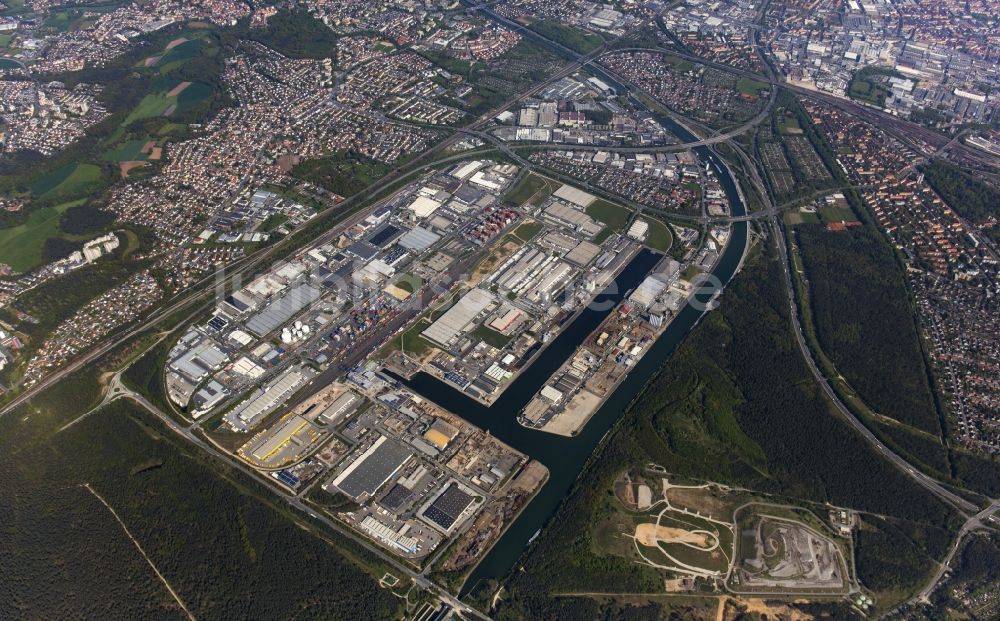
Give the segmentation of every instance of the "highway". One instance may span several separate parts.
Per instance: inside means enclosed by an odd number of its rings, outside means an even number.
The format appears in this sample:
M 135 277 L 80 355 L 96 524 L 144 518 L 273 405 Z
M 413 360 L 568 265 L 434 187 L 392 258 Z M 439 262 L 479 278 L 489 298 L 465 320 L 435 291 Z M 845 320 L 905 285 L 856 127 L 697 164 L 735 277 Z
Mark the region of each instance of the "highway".
M 800 322 L 796 298 L 792 281 L 790 262 L 783 230 L 778 219 L 780 212 L 771 200 L 766 188 L 753 162 L 746 161 L 754 182 L 765 203 L 765 211 L 740 218 L 729 218 L 729 220 L 768 218 L 781 256 L 789 300 L 790 315 L 799 348 L 813 376 L 844 419 L 871 445 L 897 468 L 935 496 L 964 513 L 974 513 L 979 507 L 947 489 L 934 479 L 922 473 L 882 443 L 846 406 L 839 398 L 827 379 L 820 371 L 805 340 Z M 741 133 L 763 120 L 774 101 L 773 96 L 764 112 L 739 128 Z M 524 165 L 532 165 L 514 153 L 508 145 L 499 144 L 498 148 Z M 721 135 L 719 142 L 726 142 L 745 158 L 745 153 L 731 140 L 731 136 Z M 524 30 L 536 38 L 565 50 L 562 46 L 531 31 Z M 607 68 L 602 69 L 620 82 L 636 88 Z M 481 132 L 474 132 L 481 137 L 495 143 L 501 143 L 496 138 Z M 510 21 L 496 15 L 496 20 L 510 26 Z M 590 62 L 589 57 L 578 56 L 580 63 Z M 483 9 L 484 13 L 493 18 L 496 14 L 487 9 Z M 584 188 L 596 190 L 590 184 L 584 183 Z
M 943 487 L 940 483 L 916 469 L 904 459 L 892 451 L 873 434 L 843 403 L 819 368 L 807 344 L 803 333 L 791 271 L 790 258 L 783 229 L 776 215 L 772 214 L 770 220 L 770 226 L 777 244 L 783 270 L 786 288 L 788 293 L 790 316 L 796 341 L 806 363 L 815 379 L 842 417 L 871 445 L 885 458 L 925 489 L 963 513 L 973 513 L 979 508 L 969 501 Z M 770 203 L 769 196 L 766 201 Z
M 279 251 L 300 244 L 304 247 L 311 241 L 299 239 L 299 231 L 294 231 L 280 243 L 260 250 L 229 266 L 220 269 L 190 287 L 190 291 L 176 296 L 177 301 L 156 310 L 142 322 L 123 333 L 118 333 L 43 379 L 35 385 L 19 394 L 0 409 L 1 417 L 36 396 L 68 375 L 95 361 L 108 352 L 183 311 L 195 308 L 183 321 L 188 320 L 207 310 L 215 300 L 207 300 L 200 306 L 195 305 L 211 290 L 232 290 L 247 276 L 262 266 Z M 327 218 L 334 210 L 361 209 L 364 204 L 396 182 L 447 162 L 465 159 L 476 152 L 469 151 L 441 158 L 433 158 L 453 146 L 463 135 L 462 130 L 475 131 L 491 122 L 496 115 L 511 105 L 556 81 L 575 72 L 603 51 L 603 45 L 587 56 L 577 58 L 544 80 L 532 84 L 515 94 L 465 128 L 451 128 L 435 127 L 439 131 L 451 131 L 452 135 L 428 149 L 402 167 L 393 169 L 373 185 L 318 214 L 315 219 Z M 365 217 L 383 203 L 379 202 L 368 206 L 320 237 L 312 240 L 311 246 L 322 245 Z M 430 163 L 414 166 L 429 159 Z
M 934 479 L 922 473 L 882 443 L 846 406 L 839 398 L 827 379 L 821 372 L 805 340 L 800 322 L 796 296 L 792 280 L 790 261 L 783 230 L 778 218 L 780 213 L 772 201 L 754 163 L 747 161 L 754 183 L 765 204 L 764 213 L 769 220 L 781 258 L 789 300 L 789 310 L 796 340 L 802 355 L 815 379 L 841 415 L 862 437 L 898 469 L 940 499 L 964 513 L 972 513 L 978 510 L 976 505 L 945 488 Z M 742 157 L 747 157 L 739 146 L 728 139 L 724 140 Z M 605 71 L 617 79 L 621 77 L 605 67 Z M 776 85 L 775 80 L 769 76 L 766 80 Z M 704 63 L 702 59 L 694 56 L 694 60 Z M 732 72 L 732 68 L 723 67 Z M 764 109 L 769 112 L 770 106 Z M 811 95 L 816 94 L 808 90 Z
M 957 136 L 950 139 L 934 130 L 924 126 L 896 116 L 877 108 L 858 103 L 848 98 L 790 83 L 773 75 L 765 60 L 767 76 L 722 64 L 691 54 L 682 50 L 658 48 L 625 48 L 629 51 L 643 51 L 669 54 L 740 76 L 768 83 L 775 87 L 784 88 L 806 98 L 827 104 L 864 120 L 888 132 L 903 143 L 924 156 L 930 158 L 940 154 L 947 149 L 954 149 L 970 160 L 982 164 L 989 155 L 966 146 L 957 140 Z M 930 146 L 930 151 L 910 138 L 918 137 L 921 142 Z M 733 129 L 726 134 L 739 135 Z
M 272 485 L 261 483 L 261 487 L 274 495 L 275 499 L 288 505 L 313 521 L 318 522 L 348 538 L 389 565 L 396 571 L 410 578 L 421 588 L 433 593 L 457 611 L 482 620 L 489 620 L 489 617 L 463 602 L 443 588 L 426 578 L 423 574 L 408 567 L 384 550 L 360 537 L 335 521 L 319 513 L 296 495 L 287 495 Z M 174 433 L 203 450 L 217 460 L 226 465 L 240 470 L 258 482 L 260 474 L 239 460 L 209 444 L 195 431 L 198 427 L 196 423 L 185 427 L 147 400 L 141 395 L 130 390 L 118 381 L 117 375 L 109 387 L 109 394 L 117 395 L 112 400 L 119 398 L 127 398 L 138 404 L 156 417 Z M 303 523 L 304 528 L 308 520 Z
M 282 251 L 320 245 L 333 239 L 390 199 L 374 199 L 389 186 L 441 164 L 468 158 L 475 150 L 440 158 L 441 154 L 465 135 L 477 135 L 527 169 L 534 167 L 516 151 L 539 148 L 557 148 L 561 145 L 532 145 L 513 148 L 481 130 L 500 110 L 599 59 L 606 49 L 606 44 L 583 56 L 491 11 L 486 5 L 473 5 L 469 8 L 558 49 L 576 59 L 543 81 L 531 85 L 465 128 L 450 128 L 451 136 L 424 152 L 407 166 L 394 169 L 375 185 L 322 212 L 318 218 L 334 215 L 334 210 L 346 210 L 339 217 L 347 216 L 331 229 L 312 239 L 293 233 L 281 242 L 250 255 L 230 267 L 213 273 L 132 328 L 108 339 L 15 398 L 0 410 L 0 417 L 117 347 L 179 316 L 186 322 L 203 313 L 214 304 L 213 290 L 231 290 Z M 889 449 L 846 407 L 818 367 L 803 334 L 792 277 L 790 259 L 778 208 L 774 205 L 752 161 L 749 170 L 767 208 L 761 212 L 737 218 L 692 217 L 702 223 L 758 219 L 767 220 L 777 244 L 789 299 L 789 311 L 796 342 L 810 371 L 841 417 L 892 465 L 936 497 L 960 511 L 968 518 L 935 578 L 920 594 L 926 598 L 941 580 L 963 537 L 1000 509 L 1000 501 L 995 501 L 984 511 L 913 467 L 904 459 Z M 270 493 L 316 522 L 341 533 L 464 614 L 484 619 L 488 618 L 375 545 L 315 511 L 298 496 L 285 494 L 273 486 L 264 484 Z M 140 395 L 124 387 L 115 374 L 104 402 L 127 396 L 157 417 L 171 430 L 225 464 L 256 476 L 254 469 L 215 447 L 196 432 L 197 425 L 183 426 Z M 649 148 L 601 147 L 601 150 L 644 153 L 684 149 L 725 143 L 731 145 L 743 159 L 747 157 L 732 138 L 748 131 L 766 119 L 778 91 L 773 88 L 765 110 L 737 128 L 693 142 Z M 834 97 L 754 74 L 747 75 L 842 108 L 849 105 L 861 117 L 884 122 L 888 116 L 895 125 L 905 121 Z M 672 49 L 669 53 L 712 66 L 716 64 Z M 600 70 L 640 93 L 634 86 L 604 66 Z M 571 182 L 601 195 L 607 192 L 575 179 Z M 620 202 L 639 209 L 649 209 L 619 198 Z M 598 147 L 572 146 L 576 149 L 598 150 Z M 737 74 L 748 73 L 722 66 L 726 70 Z

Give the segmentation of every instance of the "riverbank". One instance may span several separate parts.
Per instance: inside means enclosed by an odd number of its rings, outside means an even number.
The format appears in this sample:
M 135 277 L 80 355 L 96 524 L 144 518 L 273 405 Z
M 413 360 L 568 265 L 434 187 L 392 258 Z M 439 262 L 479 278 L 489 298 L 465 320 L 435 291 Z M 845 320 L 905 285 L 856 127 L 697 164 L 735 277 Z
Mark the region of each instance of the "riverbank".
M 631 262 L 644 247 L 638 243 L 630 242 L 623 251 L 618 254 L 612 264 L 600 272 L 595 280 L 595 289 L 597 293 L 584 303 L 580 304 L 574 312 L 559 322 L 557 331 L 553 332 L 515 373 L 492 393 L 484 395 L 471 391 L 449 378 L 445 370 L 434 365 L 433 360 L 421 364 L 420 368 L 412 370 L 408 373 L 398 373 L 402 378 L 411 379 L 418 373 L 425 373 L 434 377 L 451 388 L 460 392 L 487 408 L 492 407 L 523 374 L 533 367 L 535 363 L 545 352 L 580 316 L 583 312 L 592 307 L 600 296 L 606 293 L 608 289 L 628 267 Z
M 538 420 L 532 421 L 532 405 L 545 402 L 543 395 L 536 396 L 518 416 L 518 423 L 530 429 L 568 437 L 577 435 L 624 381 L 628 378 L 630 368 L 642 360 L 673 322 L 677 315 L 668 309 L 671 317 L 656 326 L 650 319 L 634 318 L 630 334 L 629 346 L 635 343 L 635 332 L 645 333 L 651 330 L 652 334 L 641 338 L 640 342 L 648 338 L 650 342 L 639 345 L 642 349 L 636 353 L 635 348 L 627 352 L 621 351 L 621 340 L 612 337 L 617 331 L 613 326 L 617 320 L 637 312 L 629 301 L 623 301 L 616 308 L 585 340 L 570 359 L 552 376 L 549 387 L 561 372 L 574 373 L 566 367 L 589 357 L 599 357 L 600 368 L 592 368 L 581 378 L 579 390 L 570 399 L 562 398 L 562 407 L 551 414 L 539 425 Z M 680 269 L 664 292 L 683 293 L 685 296 L 678 309 L 691 304 L 698 290 L 696 283 L 702 279 L 701 275 L 695 277 L 693 282 L 680 278 Z M 610 386 L 605 386 L 600 377 L 608 378 L 617 371 Z M 604 354 L 599 350 L 607 343 L 612 343 L 611 349 Z M 603 373 L 605 367 L 610 367 L 612 371 Z M 680 287 L 678 282 L 684 282 L 688 286 Z M 718 260 L 709 268 L 714 270 Z M 728 247 L 728 236 L 723 251 Z

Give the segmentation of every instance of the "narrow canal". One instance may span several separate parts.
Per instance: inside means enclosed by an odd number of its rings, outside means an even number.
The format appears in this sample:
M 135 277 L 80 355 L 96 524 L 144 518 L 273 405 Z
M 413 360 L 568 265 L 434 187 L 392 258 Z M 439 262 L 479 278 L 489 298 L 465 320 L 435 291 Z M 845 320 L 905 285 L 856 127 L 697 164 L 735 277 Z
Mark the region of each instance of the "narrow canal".
M 599 441 L 703 315 L 704 305 L 685 305 L 663 334 L 577 436 L 568 438 L 525 428 L 516 421 L 517 415 L 551 375 L 627 293 L 637 286 L 662 256 L 645 249 L 633 259 L 598 299 L 602 304 L 591 305 L 547 347 L 526 372 L 522 373 L 491 407 L 487 407 L 432 376 L 423 372 L 404 382 L 409 388 L 489 432 L 501 440 L 544 464 L 550 471 L 550 479 L 471 574 L 462 593 L 467 594 L 483 579 L 500 578 L 514 566 L 534 533 L 544 526 L 568 492 Z M 717 283 L 725 285 L 738 270 L 747 241 L 748 223 L 734 223 L 729 243 L 713 270 Z M 723 186 L 735 216 L 745 215 L 745 208 L 731 176 L 716 154 L 704 146 L 695 150 L 703 162 L 710 163 Z M 660 119 L 684 141 L 694 141 L 698 139 L 669 119 Z M 706 282 L 697 295 L 698 300 L 707 301 L 716 293 L 716 287 Z

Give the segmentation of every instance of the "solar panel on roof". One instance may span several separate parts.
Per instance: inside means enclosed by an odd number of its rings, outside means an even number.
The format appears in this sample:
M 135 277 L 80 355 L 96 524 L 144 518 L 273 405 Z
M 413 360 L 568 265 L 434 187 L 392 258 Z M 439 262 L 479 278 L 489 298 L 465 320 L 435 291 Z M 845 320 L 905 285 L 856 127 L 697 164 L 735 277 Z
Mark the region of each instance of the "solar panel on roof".
M 373 233 L 367 240 L 372 244 L 381 247 L 391 240 L 400 233 L 400 229 L 392 224 L 385 224 Z
M 248 310 L 249 306 L 233 296 L 228 296 L 225 300 L 226 302 L 238 310 L 243 311 Z
M 428 519 L 442 527 L 443 529 L 447 530 L 451 528 L 455 521 L 454 517 L 447 514 L 433 506 L 424 511 L 424 516 Z
M 364 260 L 367 260 L 373 257 L 377 254 L 377 249 L 372 245 L 366 242 L 356 242 L 347 248 L 348 252 Z
M 473 497 L 460 489 L 457 485 L 452 484 L 440 495 L 424 513 L 424 517 L 441 526 L 446 530 L 450 528 L 472 502 Z
M 228 321 L 218 316 L 214 316 L 210 319 L 207 325 L 215 330 L 220 331 L 228 325 Z
M 391 511 L 396 511 L 408 501 L 413 495 L 412 491 L 399 484 L 395 484 L 385 496 L 381 500 L 379 504 Z

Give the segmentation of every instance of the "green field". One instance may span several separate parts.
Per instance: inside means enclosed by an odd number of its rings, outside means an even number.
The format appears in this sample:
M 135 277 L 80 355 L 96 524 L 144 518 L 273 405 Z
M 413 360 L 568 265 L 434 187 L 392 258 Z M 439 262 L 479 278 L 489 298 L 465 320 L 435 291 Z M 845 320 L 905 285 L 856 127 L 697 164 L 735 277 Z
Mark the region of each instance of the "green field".
M 161 74 L 166 74 L 181 66 L 191 59 L 198 57 L 202 53 L 206 46 L 204 41 L 200 39 L 193 39 L 180 44 L 167 51 L 159 60 L 156 66 L 158 67 Z
M 761 92 L 769 89 L 770 88 L 768 84 L 760 81 L 747 78 L 740 78 L 737 83 L 737 88 L 740 93 L 744 95 L 760 96 Z
M 498 349 L 501 349 L 508 344 L 512 337 L 505 335 L 490 328 L 485 325 L 480 325 L 474 330 L 473 334 L 488 344 Z
M 157 135 L 162 136 L 168 136 L 172 134 L 181 134 L 187 130 L 187 126 L 185 124 L 173 123 L 166 123 L 158 130 Z
M 778 124 L 778 130 L 780 134 L 801 133 L 801 128 L 797 120 L 794 116 L 783 116 Z
M 658 220 L 644 216 L 639 218 L 648 223 L 649 230 L 645 244 L 657 251 L 665 252 L 670 248 L 672 241 L 672 236 L 666 225 Z
M 693 69 L 693 63 L 685 59 L 668 54 L 664 56 L 664 62 L 670 65 L 673 70 L 680 73 L 685 73 Z
M 529 27 L 542 35 L 580 54 L 587 54 L 602 45 L 602 38 L 595 34 L 586 32 L 550 19 L 532 21 Z
M 407 272 L 391 284 L 396 287 L 411 294 L 412 294 L 422 288 L 424 284 L 423 279 L 412 272 Z
M 38 266 L 43 261 L 43 247 L 46 239 L 60 235 L 59 221 L 62 214 L 69 208 L 85 201 L 81 200 L 75 202 L 67 203 L 54 207 L 49 207 L 33 210 L 25 223 L 14 227 L 0 229 L 0 262 L 9 265 L 16 271 L 23 272 Z
M 32 194 L 39 198 L 50 198 L 62 196 L 80 195 L 98 183 L 101 177 L 101 170 L 98 166 L 91 164 L 74 164 L 70 163 L 34 181 L 30 187 Z
M 263 221 L 256 230 L 260 232 L 271 232 L 288 222 L 289 219 L 287 215 L 283 214 L 273 214 Z
M 64 10 L 52 13 L 43 21 L 42 26 L 46 28 L 51 28 L 63 32 L 69 31 L 82 22 L 83 22 L 83 12 L 75 10 Z
M 694 278 L 703 273 L 703 270 L 696 265 L 689 265 L 680 273 L 680 278 L 689 282 L 691 282 Z
M 824 206 L 818 208 L 818 212 L 823 221 L 828 223 L 835 222 L 857 222 L 857 219 L 852 210 L 848 207 Z
M 525 242 L 530 240 L 542 230 L 543 226 L 541 222 L 534 221 L 532 222 L 527 222 L 520 225 L 513 231 L 514 236 Z
M 2 34 L 0 37 L 0 47 L 5 47 L 9 45 L 14 38 L 12 34 Z
M 615 204 L 603 199 L 597 199 L 586 208 L 586 213 L 596 220 L 603 223 L 615 232 L 620 232 L 624 230 L 629 221 L 630 211 L 624 207 Z
M 18 63 L 12 60 L 5 58 L 0 58 L 0 70 L 14 69 L 19 67 Z
M 430 323 L 422 320 L 415 323 L 409 328 L 392 339 L 383 351 L 385 353 L 392 350 L 399 350 L 417 357 L 421 356 L 429 351 L 433 347 L 419 334 L 429 326 Z
M 144 161 L 148 158 L 147 154 L 142 153 L 142 148 L 146 142 L 142 140 L 130 140 L 119 145 L 116 149 L 106 152 L 103 157 L 105 160 L 118 162 L 125 161 Z
M 517 186 L 507 193 L 503 198 L 503 202 L 516 206 L 520 206 L 529 201 L 534 205 L 539 205 L 557 189 L 562 185 L 556 182 L 534 174 L 530 173 L 519 182 Z
M 170 98 L 168 94 L 180 82 L 175 80 L 168 83 L 167 87 L 156 93 L 148 94 L 144 97 L 123 122 L 122 127 L 126 127 L 132 123 L 139 120 L 161 116 L 171 116 L 167 113 L 184 112 L 191 109 L 212 95 L 212 88 L 204 84 L 194 82 L 178 95 Z
M 887 82 L 889 77 L 903 77 L 901 73 L 889 68 L 884 67 L 866 66 L 854 74 L 848 86 L 848 97 L 882 107 L 889 93 Z

